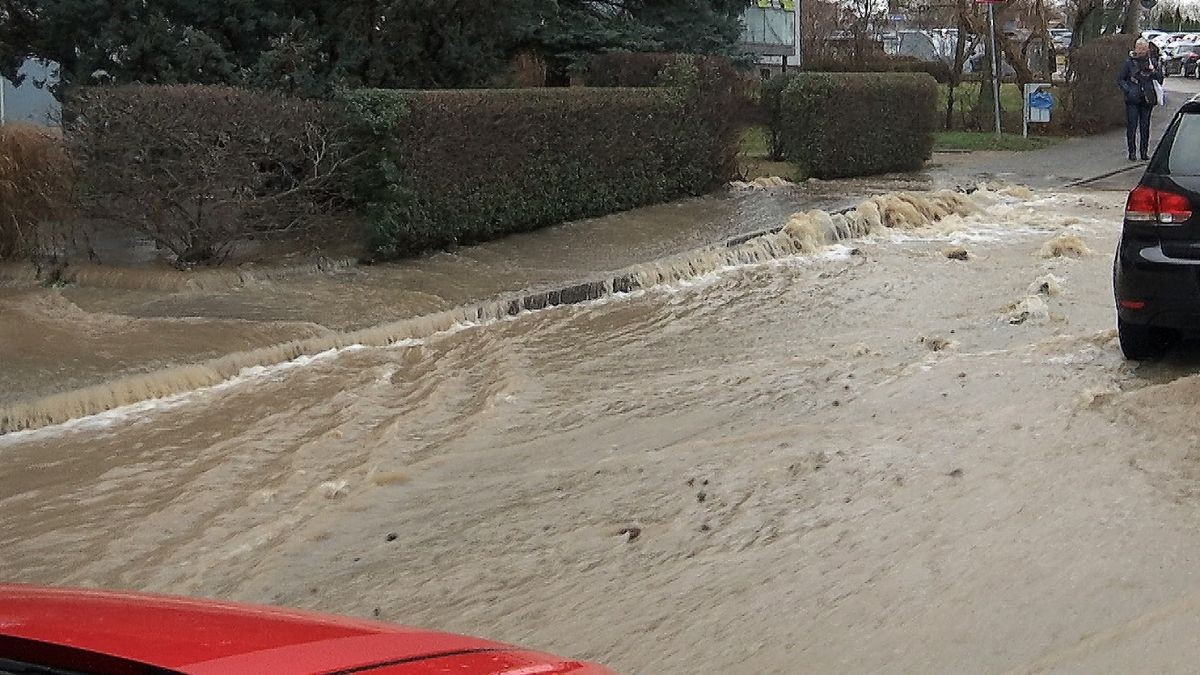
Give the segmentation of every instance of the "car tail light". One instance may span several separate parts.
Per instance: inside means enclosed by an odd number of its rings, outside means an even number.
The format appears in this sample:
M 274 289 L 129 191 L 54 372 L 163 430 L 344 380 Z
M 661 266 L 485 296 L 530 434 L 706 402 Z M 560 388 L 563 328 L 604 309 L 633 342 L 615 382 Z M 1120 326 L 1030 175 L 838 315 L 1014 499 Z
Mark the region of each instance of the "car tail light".
M 1189 199 L 1182 195 L 1145 186 L 1139 186 L 1129 193 L 1126 206 L 1125 219 L 1134 222 L 1157 222 L 1161 224 L 1179 224 L 1188 220 L 1192 214 L 1192 207 Z

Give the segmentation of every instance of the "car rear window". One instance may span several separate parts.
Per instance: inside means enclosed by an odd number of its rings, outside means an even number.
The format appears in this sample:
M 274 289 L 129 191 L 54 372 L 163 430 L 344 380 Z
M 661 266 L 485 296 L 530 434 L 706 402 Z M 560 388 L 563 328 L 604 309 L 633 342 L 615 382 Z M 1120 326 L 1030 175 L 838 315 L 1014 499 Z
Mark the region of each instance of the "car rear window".
M 1179 117 L 1168 156 L 1168 173 L 1176 175 L 1200 175 L 1200 114 L 1184 114 Z

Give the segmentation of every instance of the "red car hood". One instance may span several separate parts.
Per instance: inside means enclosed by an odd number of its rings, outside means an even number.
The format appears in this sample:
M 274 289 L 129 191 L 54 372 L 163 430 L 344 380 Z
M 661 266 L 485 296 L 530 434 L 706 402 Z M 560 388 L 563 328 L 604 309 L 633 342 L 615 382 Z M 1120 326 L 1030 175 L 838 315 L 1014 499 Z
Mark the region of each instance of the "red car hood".
M 606 673 L 603 669 L 476 638 L 412 629 L 376 622 L 279 609 L 192 599 L 83 590 L 0 585 L 0 656 L 65 667 L 86 665 L 101 672 L 138 672 L 127 667 L 137 663 L 185 673 L 326 673 L 365 670 L 376 673 L 427 673 L 452 671 L 464 675 L 490 673 Z

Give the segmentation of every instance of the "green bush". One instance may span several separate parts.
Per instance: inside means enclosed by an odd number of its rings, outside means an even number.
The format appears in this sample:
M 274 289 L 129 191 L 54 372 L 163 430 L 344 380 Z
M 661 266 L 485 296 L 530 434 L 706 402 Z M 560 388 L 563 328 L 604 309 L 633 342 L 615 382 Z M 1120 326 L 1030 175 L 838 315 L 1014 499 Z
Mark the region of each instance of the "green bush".
M 779 114 L 776 120 L 784 157 L 800 166 L 804 173 L 821 178 L 834 178 L 919 169 L 931 154 L 937 118 L 935 106 L 937 98 L 936 82 L 926 74 L 845 74 L 801 73 L 789 78 L 780 95 Z
M 658 86 L 662 70 L 677 58 L 677 54 L 616 51 L 598 54 L 590 58 L 583 73 L 585 84 L 590 87 L 651 87 Z
M 694 67 L 707 79 L 741 79 L 747 76 L 732 65 L 729 59 L 717 56 L 670 53 L 614 51 L 595 55 L 590 58 L 583 73 L 585 84 L 590 87 L 652 87 L 661 85 L 664 71 L 681 63 Z
M 417 91 L 353 90 L 334 102 L 302 99 L 265 91 L 213 86 L 133 86 L 76 88 L 68 103 L 67 145 L 79 166 L 79 203 L 88 221 L 113 221 L 144 233 L 169 253 L 176 265 L 219 264 L 229 258 L 238 241 L 311 227 L 340 228 L 352 209 L 367 217 L 374 255 L 392 257 L 459 243 L 470 243 L 584 217 L 594 216 L 710 191 L 733 176 L 737 147 L 737 113 L 743 82 L 713 60 L 673 55 L 654 74 L 659 87 Z
M 722 92 L 706 86 L 697 70 L 684 63 L 661 74 L 665 86 L 658 88 L 555 88 L 547 89 L 422 91 L 364 90 L 344 95 L 356 143 L 364 154 L 354 179 L 357 202 L 365 209 L 374 233 L 370 245 L 378 256 L 393 257 L 458 243 L 471 243 L 531 229 L 710 191 L 731 177 L 736 149 L 735 128 L 721 121 Z
M 66 106 L 72 120 L 66 127 L 68 146 L 77 166 L 81 212 L 90 219 L 116 222 L 143 233 L 172 254 L 175 265 L 218 264 L 226 260 L 237 242 L 273 232 L 300 230 L 319 223 L 323 227 L 346 208 L 345 169 L 349 158 L 343 140 L 345 130 L 340 112 L 330 103 L 289 97 L 269 91 L 202 85 L 172 86 L 130 85 L 74 88 Z
M 1072 130 L 1085 133 L 1098 133 L 1124 124 L 1125 118 L 1124 96 L 1117 84 L 1119 73 L 1133 46 L 1135 35 L 1111 35 L 1094 39 L 1075 51 L 1070 58 L 1072 77 L 1068 89 L 1066 102 L 1067 122 Z
M 856 60 L 848 58 L 822 58 L 805 60 L 802 70 L 806 72 L 848 72 L 871 73 L 927 73 L 940 83 L 950 82 L 951 65 L 942 60 L 928 61 L 905 55 L 891 55 L 883 53 L 869 53 Z
M 781 135 L 783 114 L 782 107 L 782 95 L 784 90 L 797 73 L 786 73 L 772 77 L 760 83 L 759 92 L 760 118 L 767 128 L 767 149 L 769 158 L 773 161 L 781 161 L 784 157 L 784 152 Z

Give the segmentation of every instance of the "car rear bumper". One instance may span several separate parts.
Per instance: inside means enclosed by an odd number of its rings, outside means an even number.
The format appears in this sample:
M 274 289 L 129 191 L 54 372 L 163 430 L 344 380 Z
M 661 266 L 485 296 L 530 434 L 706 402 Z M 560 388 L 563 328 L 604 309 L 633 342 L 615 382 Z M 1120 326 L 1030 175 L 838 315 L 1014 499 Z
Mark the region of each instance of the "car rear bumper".
M 1170 258 L 1165 255 L 1157 239 L 1123 237 L 1114 264 L 1114 289 L 1118 315 L 1121 320 L 1132 324 L 1162 326 L 1192 333 L 1200 332 L 1200 260 Z

